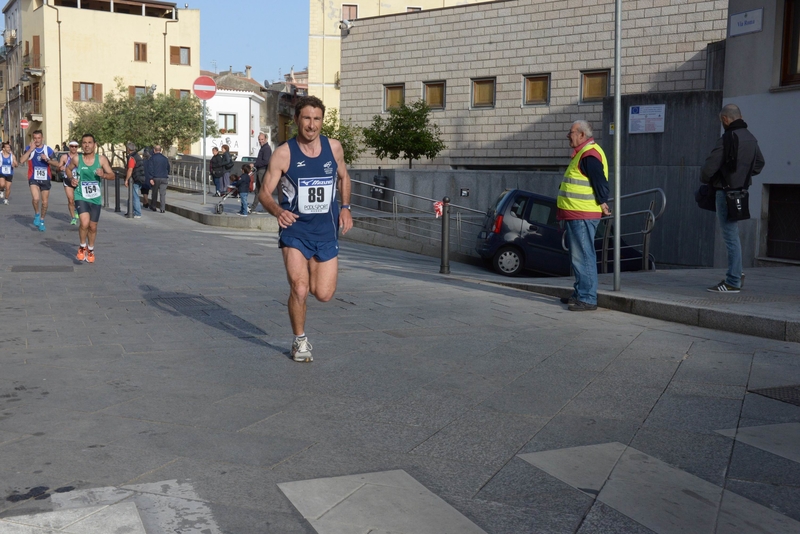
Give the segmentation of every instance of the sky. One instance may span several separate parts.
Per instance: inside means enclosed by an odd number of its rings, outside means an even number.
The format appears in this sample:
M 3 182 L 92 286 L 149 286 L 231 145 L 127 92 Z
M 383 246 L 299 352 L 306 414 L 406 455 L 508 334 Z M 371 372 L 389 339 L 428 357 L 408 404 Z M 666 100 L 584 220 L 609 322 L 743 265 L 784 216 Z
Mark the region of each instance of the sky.
M 201 15 L 201 69 L 218 72 L 228 70 L 232 65 L 234 71 L 244 72 L 245 65 L 252 65 L 252 77 L 260 83 L 277 81 L 293 67 L 296 72 L 305 69 L 308 62 L 309 0 L 178 0 L 177 4 L 181 9 L 187 2 L 190 9 L 200 9 Z
M 177 0 L 176 4 L 181 8 L 188 3 L 189 9 L 199 9 L 201 13 L 201 32 L 200 69 L 219 72 L 228 70 L 232 66 L 234 71 L 244 72 L 246 65 L 252 65 L 252 77 L 260 83 L 277 81 L 293 67 L 296 72 L 305 69 L 308 62 L 309 0 Z M 4 25 L 0 16 L 0 26 Z

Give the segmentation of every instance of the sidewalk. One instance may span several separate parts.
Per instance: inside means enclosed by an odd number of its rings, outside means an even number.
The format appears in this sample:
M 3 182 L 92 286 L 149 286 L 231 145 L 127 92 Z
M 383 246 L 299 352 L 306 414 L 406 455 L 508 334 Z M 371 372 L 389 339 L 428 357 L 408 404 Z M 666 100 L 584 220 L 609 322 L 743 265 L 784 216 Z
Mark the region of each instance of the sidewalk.
M 175 532 L 217 534 L 540 534 L 661 534 L 759 532 L 800 533 L 800 407 L 800 344 L 659 320 L 602 308 L 592 313 L 571 313 L 553 297 L 501 285 L 509 281 L 479 267 L 453 263 L 451 275 L 439 275 L 439 259 L 348 241 L 341 242 L 337 293 L 329 303 L 309 300 L 306 331 L 313 346 L 313 364 L 292 362 L 285 271 L 275 232 L 202 225 L 172 213 L 144 212 L 141 219 L 128 219 L 106 208 L 101 214 L 94 265 L 75 261 L 78 237 L 66 214 L 64 194 L 54 185 L 45 233 L 33 228 L 29 192 L 15 181 L 13 200 L 0 211 L 0 534 L 166 534 Z M 702 271 L 676 276 L 668 293 L 678 300 L 709 299 L 704 289 L 721 275 Z M 762 278 L 747 276 L 755 297 L 768 290 L 770 270 Z M 551 279 L 551 291 L 564 291 L 571 281 Z M 644 280 L 667 280 L 666 273 L 642 273 Z M 787 299 L 796 286 L 779 281 Z M 622 288 L 632 293 L 633 281 L 625 274 Z M 511 283 L 545 283 L 527 277 Z
M 663 270 L 655 272 L 626 272 L 621 274 L 621 291 L 613 292 L 613 274 L 599 275 L 598 305 L 604 308 L 689 325 L 795 342 L 800 342 L 800 266 L 750 268 L 746 272 L 746 285 L 741 293 L 727 295 L 710 293 L 704 290 L 724 278 L 724 269 L 693 269 Z M 262 211 L 247 218 L 238 217 L 233 210 L 236 199 L 228 200 L 224 215 L 213 214 L 217 199 L 209 196 L 206 205 L 202 206 L 202 195 L 181 193 L 170 191 L 168 195 L 168 210 L 206 225 L 228 228 L 246 228 L 277 232 L 276 220 Z M 482 267 L 452 262 L 451 267 L 452 276 L 484 281 L 555 297 L 570 296 L 574 282 L 572 278 L 551 278 L 527 276 L 510 278 L 498 275 Z M 357 235 L 357 241 L 390 246 L 396 239 L 355 228 L 351 236 Z

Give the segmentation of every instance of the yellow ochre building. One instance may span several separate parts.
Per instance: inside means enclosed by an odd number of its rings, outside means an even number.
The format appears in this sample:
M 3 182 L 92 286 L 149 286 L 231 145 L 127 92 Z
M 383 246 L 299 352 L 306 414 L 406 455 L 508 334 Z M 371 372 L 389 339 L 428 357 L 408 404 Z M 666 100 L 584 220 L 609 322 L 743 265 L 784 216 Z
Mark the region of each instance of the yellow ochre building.
M 343 21 L 356 25 L 358 19 L 407 12 L 411 12 L 484 2 L 488 0 L 364 0 L 340 4 L 329 0 L 310 0 L 308 77 L 309 78 L 308 93 L 321 98 L 327 107 L 340 108 L 339 80 L 340 76 L 341 40 L 347 33 L 347 26 Z M 392 35 L 387 35 L 387 39 L 391 39 Z
M 193 82 L 200 74 L 200 11 L 195 9 L 178 9 L 175 3 L 157 1 L 113 0 L 9 0 L 4 8 L 6 61 L 3 70 L 7 103 L 3 113 L 3 138 L 11 140 L 13 149 L 18 152 L 29 140 L 31 131 L 42 129 L 45 141 L 52 146 L 67 140 L 71 115 L 67 106 L 70 101 L 100 101 L 104 94 L 115 89 L 115 78 L 120 78 L 131 93 L 149 91 L 181 93 L 191 91 Z M 28 119 L 28 131 L 20 129 L 21 119 Z

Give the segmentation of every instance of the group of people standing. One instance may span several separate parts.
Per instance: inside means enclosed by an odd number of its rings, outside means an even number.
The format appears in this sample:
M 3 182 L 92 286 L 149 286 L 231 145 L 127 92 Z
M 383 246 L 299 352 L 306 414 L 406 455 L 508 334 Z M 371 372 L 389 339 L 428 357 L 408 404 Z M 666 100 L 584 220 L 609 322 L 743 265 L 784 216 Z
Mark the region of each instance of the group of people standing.
M 168 158 L 164 156 L 160 145 L 154 145 L 150 157 L 145 161 L 139 153 L 134 143 L 130 142 L 126 145 L 128 153 L 128 159 L 126 165 L 125 187 L 130 187 L 131 181 L 133 189 L 132 200 L 133 219 L 140 219 L 142 207 L 155 212 L 165 213 L 166 203 L 166 193 L 170 171 L 170 164 Z M 148 206 L 147 199 L 147 193 L 152 190 L 152 199 Z

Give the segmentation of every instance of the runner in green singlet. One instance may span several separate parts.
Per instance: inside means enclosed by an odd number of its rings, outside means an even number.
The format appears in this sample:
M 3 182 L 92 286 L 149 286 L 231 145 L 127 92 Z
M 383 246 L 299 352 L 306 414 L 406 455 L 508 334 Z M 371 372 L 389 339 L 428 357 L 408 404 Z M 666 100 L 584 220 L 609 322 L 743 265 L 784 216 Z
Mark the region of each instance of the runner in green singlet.
M 71 160 L 66 169 L 66 176 L 72 176 L 72 170 L 77 169 L 77 178 L 72 177 L 72 182 L 75 189 L 75 209 L 79 216 L 80 222 L 79 230 L 80 244 L 76 259 L 90 263 L 94 263 L 95 259 L 94 246 L 97 233 L 97 226 L 102 206 L 102 190 L 101 179 L 112 180 L 116 178 L 106 156 L 95 154 L 96 144 L 93 134 L 84 134 L 81 141 L 83 153 L 75 155 Z

